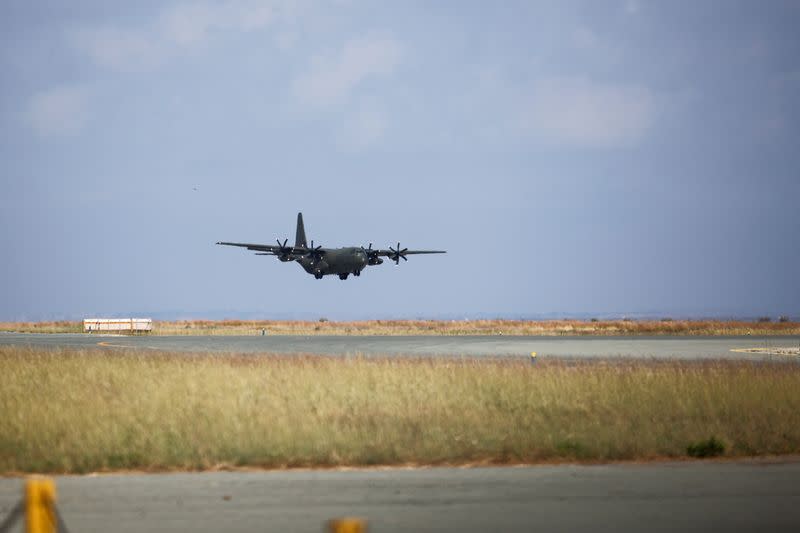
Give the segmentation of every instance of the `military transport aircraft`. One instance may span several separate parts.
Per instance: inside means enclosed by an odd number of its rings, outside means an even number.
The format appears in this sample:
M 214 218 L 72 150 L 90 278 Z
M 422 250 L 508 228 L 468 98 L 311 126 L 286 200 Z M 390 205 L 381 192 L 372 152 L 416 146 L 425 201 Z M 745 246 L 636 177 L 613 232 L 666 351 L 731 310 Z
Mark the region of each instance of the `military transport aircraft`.
M 326 275 L 337 274 L 341 280 L 347 279 L 349 275 L 360 276 L 362 270 L 369 265 L 378 265 L 383 263 L 382 257 L 386 257 L 398 264 L 401 258 L 407 262 L 407 255 L 418 254 L 431 254 L 446 253 L 446 251 L 432 250 L 410 250 L 406 248 L 401 249 L 398 241 L 396 249 L 391 247 L 387 250 L 373 249 L 371 242 L 367 248 L 361 246 L 355 247 L 331 248 L 315 247 L 313 239 L 309 247 L 306 238 L 302 214 L 298 212 L 297 221 L 295 246 L 287 246 L 288 238 L 281 243 L 277 238 L 277 245 L 271 245 L 225 242 L 219 242 L 215 244 L 242 247 L 257 252 L 256 255 L 268 255 L 275 256 L 282 262 L 296 261 L 310 274 L 314 275 L 315 279 L 321 279 Z

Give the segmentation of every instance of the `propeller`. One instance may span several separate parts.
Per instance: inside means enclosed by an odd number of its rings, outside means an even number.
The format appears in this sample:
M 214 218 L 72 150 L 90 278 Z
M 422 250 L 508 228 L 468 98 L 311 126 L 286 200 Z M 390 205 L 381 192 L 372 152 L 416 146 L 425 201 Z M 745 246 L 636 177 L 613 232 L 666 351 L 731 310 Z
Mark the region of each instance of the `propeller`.
M 376 265 L 382 263 L 382 260 L 378 257 L 379 251 L 377 250 L 372 250 L 372 243 L 370 243 L 367 249 L 361 246 L 362 251 L 365 253 L 369 265 Z
M 397 265 L 401 257 L 405 261 L 407 261 L 407 257 L 403 254 L 408 251 L 408 248 L 400 249 L 400 244 L 398 241 L 397 246 L 397 250 L 389 246 L 389 250 L 393 253 L 389 256 L 392 260 L 394 260 Z
M 306 257 L 310 259 L 315 263 L 321 259 L 323 255 L 321 251 L 322 247 L 321 245 L 316 247 L 314 246 L 314 242 L 312 239 L 311 244 L 306 253 Z
M 288 261 L 293 259 L 292 253 L 294 248 L 287 246 L 288 239 L 285 239 L 282 244 L 279 239 L 276 239 L 278 246 L 277 253 L 273 254 L 278 256 L 280 260 L 284 261 Z

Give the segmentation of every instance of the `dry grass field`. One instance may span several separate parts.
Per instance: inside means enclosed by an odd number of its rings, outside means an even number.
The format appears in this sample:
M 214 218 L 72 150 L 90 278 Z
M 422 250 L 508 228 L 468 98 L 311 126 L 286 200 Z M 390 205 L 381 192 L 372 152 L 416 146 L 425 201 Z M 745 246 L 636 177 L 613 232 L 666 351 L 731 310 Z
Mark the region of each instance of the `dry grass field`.
M 30 472 L 75 473 L 132 469 L 149 471 L 246 467 L 266 468 L 428 464 L 504 464 L 561 461 L 645 460 L 710 455 L 733 457 L 800 453 L 800 365 L 793 363 L 699 362 L 573 362 L 390 358 L 333 358 L 317 356 L 178 355 L 130 351 L 71 351 L 0 347 L 0 474 Z
M 194 320 L 178 321 L 154 321 L 152 335 L 259 335 L 263 329 L 269 334 L 282 335 L 535 335 L 756 335 L 800 335 L 800 322 L 780 322 L 701 320 L 566 320 L 532 321 L 514 320 L 471 320 L 459 321 L 429 320 L 381 320 L 338 322 L 323 320 L 319 321 Z M 53 322 L 12 322 L 0 323 L 0 331 L 36 332 L 43 333 L 82 333 L 82 324 L 77 321 L 57 321 Z

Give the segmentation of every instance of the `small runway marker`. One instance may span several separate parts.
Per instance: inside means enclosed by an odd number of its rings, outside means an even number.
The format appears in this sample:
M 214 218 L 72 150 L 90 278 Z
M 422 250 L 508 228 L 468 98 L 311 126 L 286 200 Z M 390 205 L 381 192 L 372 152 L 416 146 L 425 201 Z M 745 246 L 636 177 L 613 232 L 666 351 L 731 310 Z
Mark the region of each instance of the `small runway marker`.
M 112 344 L 108 342 L 104 341 L 97 342 L 98 347 L 99 346 L 106 347 L 129 348 L 133 348 L 132 346 L 120 345 L 116 344 Z
M 143 349 L 158 350 L 161 348 L 150 346 L 136 346 L 126 345 L 112 344 L 106 341 L 99 341 L 96 345 L 103 347 L 108 347 L 128 349 Z
M 331 533 L 364 533 L 368 532 L 367 521 L 361 518 L 350 517 L 346 518 L 342 518 L 332 519 L 327 522 L 328 530 Z

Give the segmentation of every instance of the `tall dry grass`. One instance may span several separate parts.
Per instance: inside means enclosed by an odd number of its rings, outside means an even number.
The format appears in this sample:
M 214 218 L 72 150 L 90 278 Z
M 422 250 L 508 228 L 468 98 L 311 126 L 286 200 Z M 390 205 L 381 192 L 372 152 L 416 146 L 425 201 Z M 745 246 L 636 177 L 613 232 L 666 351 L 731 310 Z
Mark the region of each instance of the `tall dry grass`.
M 179 321 L 154 321 L 152 335 L 260 335 L 263 329 L 267 334 L 282 335 L 536 335 L 713 335 L 800 335 L 800 322 L 762 322 L 703 320 L 610 320 L 602 321 L 568 320 L 532 321 L 518 320 L 474 320 L 458 321 L 436 320 L 379 320 L 342 322 L 326 321 L 196 320 Z M 55 333 L 73 333 L 82 332 L 81 322 L 58 321 L 52 322 L 0 323 L 0 331 Z
M 0 472 L 81 472 L 123 469 L 201 469 L 230 466 L 276 467 L 400 464 L 510 463 L 573 460 L 606 461 L 686 456 L 688 446 L 713 436 L 724 444 L 726 456 L 800 453 L 800 364 L 705 362 L 529 363 L 525 361 L 384 358 L 379 359 L 271 356 L 189 356 L 130 351 L 53 351 L 0 347 Z
M 0 331 L 13 332 L 36 333 L 83 333 L 83 324 L 79 321 L 48 321 L 32 322 L 0 322 Z

